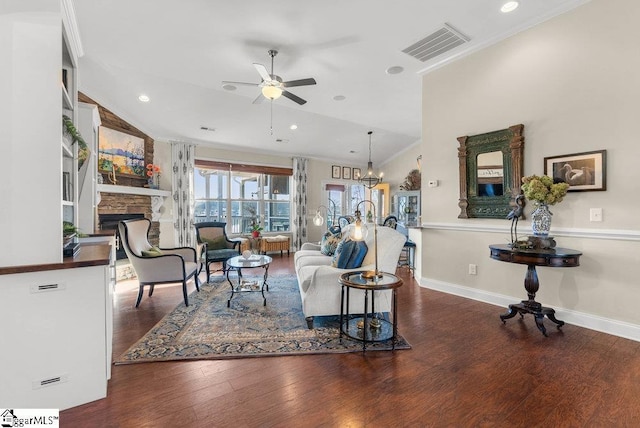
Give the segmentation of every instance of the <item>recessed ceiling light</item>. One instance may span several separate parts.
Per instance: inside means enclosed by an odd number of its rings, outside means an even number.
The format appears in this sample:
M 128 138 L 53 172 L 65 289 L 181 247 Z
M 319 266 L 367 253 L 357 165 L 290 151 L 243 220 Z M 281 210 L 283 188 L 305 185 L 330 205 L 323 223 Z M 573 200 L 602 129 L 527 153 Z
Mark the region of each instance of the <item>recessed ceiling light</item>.
M 290 127 L 291 130 L 295 130 L 299 127 L 295 124 L 292 124 Z
M 347 98 L 343 95 L 337 95 L 333 97 L 333 100 L 338 101 L 342 101 L 346 99 Z
M 145 102 L 145 103 L 150 101 L 150 99 L 147 95 L 143 94 L 140 94 L 138 98 L 140 102 Z
M 396 74 L 402 73 L 404 70 L 404 68 L 400 66 L 391 66 L 393 67 L 389 67 L 386 71 L 386 73 L 391 75 Z
M 508 1 L 502 6 L 500 10 L 504 13 L 508 13 L 514 11 L 519 5 L 520 4 L 516 1 Z
M 228 91 L 233 91 L 237 89 L 237 87 L 233 85 L 230 84 L 226 84 L 222 86 L 222 88 Z

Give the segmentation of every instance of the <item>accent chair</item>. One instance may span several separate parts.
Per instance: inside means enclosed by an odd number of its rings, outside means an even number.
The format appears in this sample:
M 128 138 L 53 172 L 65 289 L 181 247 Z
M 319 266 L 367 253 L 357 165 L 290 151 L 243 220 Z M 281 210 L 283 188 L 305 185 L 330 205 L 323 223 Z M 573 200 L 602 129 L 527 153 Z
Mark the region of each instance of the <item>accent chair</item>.
M 183 295 L 185 306 L 188 306 L 187 282 L 193 277 L 197 291 L 200 291 L 198 279 L 199 266 L 195 249 L 190 247 L 160 248 L 151 245 L 148 240 L 148 234 L 151 224 L 150 219 L 140 219 L 122 220 L 118 225 L 120 240 L 138 278 L 139 284 L 139 290 L 135 306 L 137 308 L 140 304 L 145 286 L 150 285 L 149 298 L 153 293 L 155 285 L 165 283 L 182 283 Z

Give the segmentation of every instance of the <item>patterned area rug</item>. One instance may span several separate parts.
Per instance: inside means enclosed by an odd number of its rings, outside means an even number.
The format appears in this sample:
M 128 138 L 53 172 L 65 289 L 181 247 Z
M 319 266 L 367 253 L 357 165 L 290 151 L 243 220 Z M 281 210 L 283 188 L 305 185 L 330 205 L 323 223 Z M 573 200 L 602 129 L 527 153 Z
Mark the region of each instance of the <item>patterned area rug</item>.
M 204 359 L 225 359 L 251 357 L 356 352 L 362 352 L 362 343 L 345 337 L 339 338 L 339 317 L 315 317 L 313 330 L 309 330 L 303 313 L 296 278 L 291 276 L 269 278 L 269 291 L 265 293 L 267 303 L 264 307 L 261 292 L 242 293 L 234 295 L 229 309 L 226 304 L 230 294 L 230 285 L 220 278 L 215 282 L 201 286 L 201 291 L 192 293 L 189 298 L 190 306 L 186 307 L 181 303 L 116 360 L 114 364 L 125 364 L 145 362 Z M 391 340 L 367 344 L 367 352 L 378 350 L 392 350 Z M 410 349 L 410 345 L 399 335 L 394 349 Z

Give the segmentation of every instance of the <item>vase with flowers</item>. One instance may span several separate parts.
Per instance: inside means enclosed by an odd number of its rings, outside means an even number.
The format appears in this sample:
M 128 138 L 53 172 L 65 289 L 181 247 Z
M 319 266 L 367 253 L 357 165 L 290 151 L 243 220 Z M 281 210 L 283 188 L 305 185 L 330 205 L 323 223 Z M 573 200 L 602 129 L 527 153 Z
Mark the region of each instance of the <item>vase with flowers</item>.
M 550 230 L 552 214 L 549 210 L 549 205 L 553 205 L 562 201 L 569 188 L 569 184 L 564 182 L 554 183 L 553 179 L 546 175 L 539 176 L 535 175 L 522 177 L 522 190 L 526 198 L 532 201 L 536 204 L 536 208 L 531 215 L 532 231 L 534 236 L 548 236 Z
M 261 231 L 264 229 L 257 223 L 253 223 L 251 226 L 251 231 L 252 237 L 256 238 L 260 237 Z
M 159 189 L 159 181 L 161 173 L 161 170 L 159 166 L 154 164 L 148 164 L 146 167 L 146 174 L 148 178 L 148 182 L 149 188 L 154 189 Z

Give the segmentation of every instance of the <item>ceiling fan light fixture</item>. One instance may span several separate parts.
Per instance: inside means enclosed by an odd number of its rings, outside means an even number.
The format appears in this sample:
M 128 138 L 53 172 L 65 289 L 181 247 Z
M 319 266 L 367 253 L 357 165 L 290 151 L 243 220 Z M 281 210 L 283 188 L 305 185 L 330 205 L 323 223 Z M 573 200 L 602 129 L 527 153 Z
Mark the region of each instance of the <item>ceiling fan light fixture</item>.
M 267 85 L 269 86 L 264 86 L 262 89 L 262 94 L 267 98 L 271 100 L 274 100 L 279 98 L 282 94 L 282 89 L 276 86 L 275 86 Z

